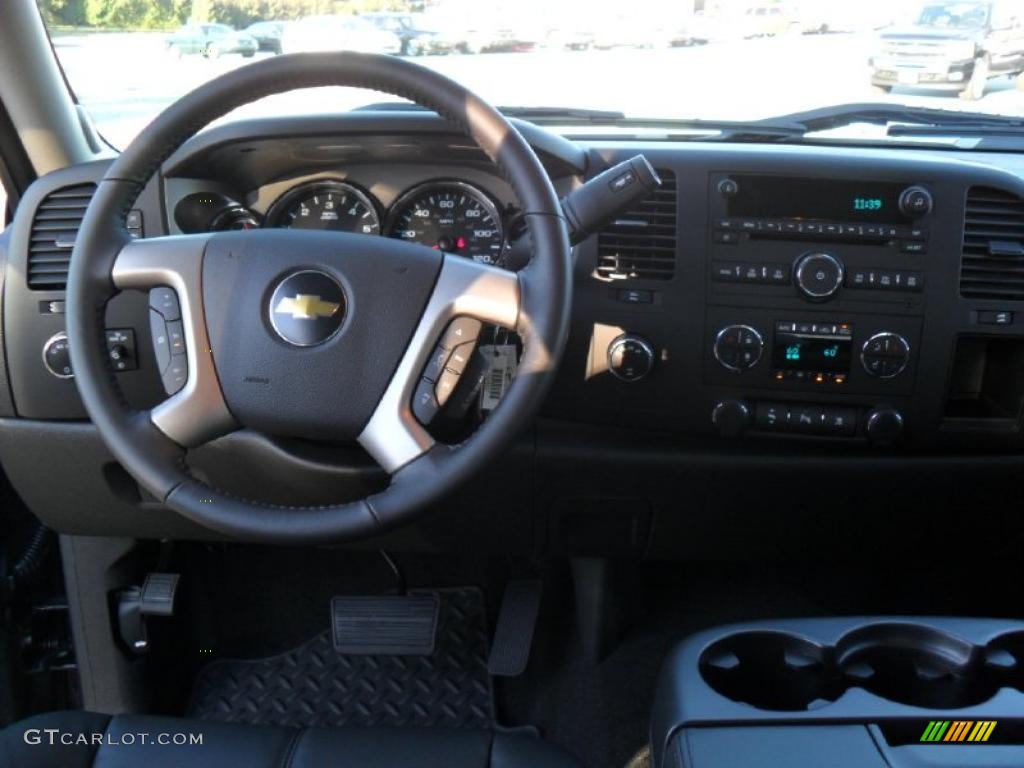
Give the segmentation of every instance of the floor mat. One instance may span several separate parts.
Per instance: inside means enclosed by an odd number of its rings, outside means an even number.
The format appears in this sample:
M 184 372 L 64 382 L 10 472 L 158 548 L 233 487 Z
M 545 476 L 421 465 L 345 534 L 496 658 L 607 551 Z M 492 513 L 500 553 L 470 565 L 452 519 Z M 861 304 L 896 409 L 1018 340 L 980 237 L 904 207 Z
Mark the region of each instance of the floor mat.
M 280 655 L 258 660 L 225 660 L 212 663 L 201 671 L 194 687 L 188 714 L 193 717 L 235 723 L 336 727 L 346 725 L 437 726 L 490 728 L 494 721 L 494 701 L 491 679 L 487 672 L 488 642 L 484 601 L 479 589 L 465 588 L 416 594 L 438 594 L 440 601 L 435 651 L 428 656 L 349 655 L 335 652 L 330 631 L 323 632 L 297 648 Z

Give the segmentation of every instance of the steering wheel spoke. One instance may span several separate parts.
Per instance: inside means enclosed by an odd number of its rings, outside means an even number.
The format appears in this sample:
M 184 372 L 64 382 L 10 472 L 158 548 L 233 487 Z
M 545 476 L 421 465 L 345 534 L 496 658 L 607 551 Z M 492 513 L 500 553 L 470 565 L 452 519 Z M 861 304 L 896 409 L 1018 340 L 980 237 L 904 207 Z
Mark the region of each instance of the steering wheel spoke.
M 378 406 L 358 439 L 360 443 L 386 471 L 393 474 L 432 448 L 435 442 L 413 413 L 412 401 L 430 356 L 448 324 L 457 317 L 470 317 L 485 323 L 511 329 L 518 327 L 521 304 L 519 279 L 515 273 L 446 254 L 437 282 L 414 334 Z
M 119 289 L 147 289 L 166 287 L 176 292 L 178 313 L 167 318 L 169 326 L 180 322 L 183 350 L 172 354 L 163 375 L 177 387 L 183 374 L 185 382 L 167 399 L 150 411 L 151 422 L 165 435 L 183 447 L 195 447 L 233 430 L 236 424 L 224 400 L 211 351 L 202 299 L 202 275 L 204 252 L 211 235 L 188 235 L 136 240 L 126 243 L 117 256 L 111 272 L 113 283 Z M 158 322 L 165 322 L 156 310 L 151 310 Z M 170 352 L 172 343 L 169 332 L 167 341 Z

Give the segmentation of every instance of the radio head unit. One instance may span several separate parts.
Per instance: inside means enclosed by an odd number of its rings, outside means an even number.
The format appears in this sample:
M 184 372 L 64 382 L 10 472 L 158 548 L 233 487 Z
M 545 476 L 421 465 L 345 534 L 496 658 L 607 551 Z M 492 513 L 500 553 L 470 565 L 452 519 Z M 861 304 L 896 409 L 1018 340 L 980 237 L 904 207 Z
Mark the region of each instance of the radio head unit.
M 816 179 L 812 184 L 806 179 L 755 175 L 738 175 L 730 179 L 732 194 L 725 194 L 727 216 L 739 218 L 749 217 L 783 219 L 807 219 L 901 225 L 911 221 L 915 216 L 902 210 L 906 207 L 904 196 L 909 189 L 902 183 Z

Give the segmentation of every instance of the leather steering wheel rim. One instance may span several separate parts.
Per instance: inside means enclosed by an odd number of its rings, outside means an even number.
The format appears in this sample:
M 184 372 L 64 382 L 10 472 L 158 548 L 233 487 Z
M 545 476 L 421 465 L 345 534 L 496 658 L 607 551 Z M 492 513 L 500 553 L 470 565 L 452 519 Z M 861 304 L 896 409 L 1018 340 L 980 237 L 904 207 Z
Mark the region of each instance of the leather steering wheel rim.
M 497 111 L 461 85 L 425 67 L 390 56 L 341 52 L 275 57 L 234 70 L 197 88 L 161 113 L 110 166 L 87 209 L 73 251 L 67 289 L 67 330 L 75 379 L 86 410 L 111 453 L 140 484 L 169 507 L 205 527 L 241 540 L 276 542 L 342 541 L 371 535 L 402 522 L 451 491 L 500 454 L 537 412 L 563 353 L 569 326 L 572 269 L 571 250 L 557 195 L 537 156 L 515 128 Z M 392 480 L 386 489 L 363 500 L 316 507 L 285 507 L 244 499 L 206 485 L 189 474 L 185 461 L 186 449 L 153 419 L 156 412 L 131 410 L 119 391 L 103 342 L 105 307 L 120 290 L 160 284 L 144 282 L 123 263 L 139 264 L 140 254 L 187 248 L 197 251 L 199 268 L 213 235 L 199 241 L 186 236 L 132 241 L 125 227 L 127 213 L 150 178 L 181 145 L 201 128 L 235 108 L 265 96 L 297 89 L 322 86 L 363 87 L 402 97 L 435 111 L 466 133 L 497 166 L 521 204 L 535 255 L 527 267 L 510 277 L 445 255 L 439 283 L 456 274 L 465 279 L 446 282 L 468 288 L 445 305 L 448 315 L 480 309 L 486 321 L 499 316 L 520 335 L 524 346 L 518 372 L 499 406 L 467 441 L 458 446 L 419 443 L 422 451 L 388 467 Z M 489 307 L 487 298 L 470 292 L 499 282 L 507 295 L 515 294 L 515 306 Z M 367 443 L 386 456 L 388 449 L 379 435 Z M 203 322 L 194 322 L 196 338 L 206 339 Z M 189 376 L 194 374 L 194 360 L 189 358 Z

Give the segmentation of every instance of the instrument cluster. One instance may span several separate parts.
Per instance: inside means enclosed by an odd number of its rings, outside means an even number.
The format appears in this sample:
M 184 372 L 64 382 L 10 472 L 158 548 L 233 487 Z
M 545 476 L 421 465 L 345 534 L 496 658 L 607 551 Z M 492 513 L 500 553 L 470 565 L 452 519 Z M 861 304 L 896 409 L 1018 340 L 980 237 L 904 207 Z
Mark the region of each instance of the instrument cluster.
M 175 205 L 174 218 L 179 228 L 185 233 L 266 227 L 324 230 L 399 238 L 488 264 L 499 264 L 506 248 L 506 228 L 498 204 L 483 190 L 464 181 L 441 179 L 418 184 L 397 197 L 393 204 L 386 209 L 370 192 L 349 181 L 321 178 L 292 187 L 275 200 L 263 216 L 223 194 L 200 192 L 185 196 Z

